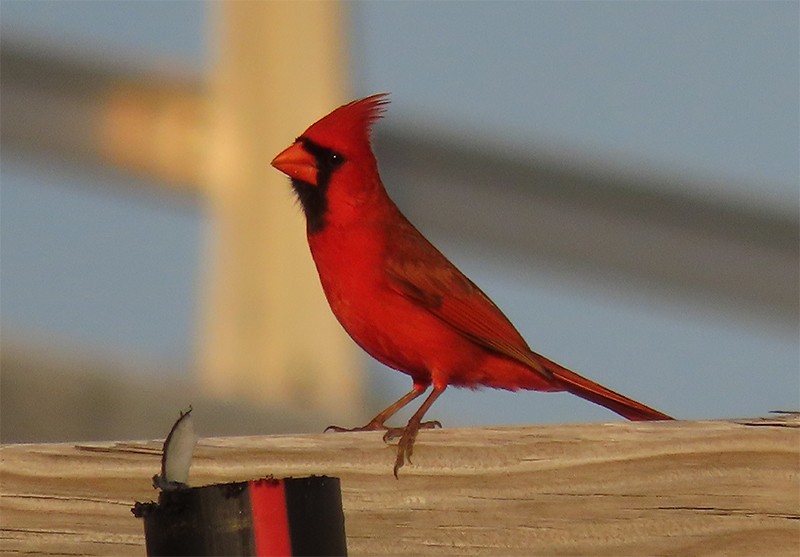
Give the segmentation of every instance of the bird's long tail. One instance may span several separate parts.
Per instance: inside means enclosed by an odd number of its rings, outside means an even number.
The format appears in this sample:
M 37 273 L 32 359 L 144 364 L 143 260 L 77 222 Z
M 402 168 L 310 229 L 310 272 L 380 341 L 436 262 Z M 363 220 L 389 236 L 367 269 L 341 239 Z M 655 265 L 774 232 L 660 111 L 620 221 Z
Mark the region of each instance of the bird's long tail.
M 551 373 L 562 385 L 566 391 L 607 408 L 629 420 L 637 421 L 660 420 L 673 420 L 671 417 L 634 400 L 624 396 L 586 378 L 539 355 L 542 360 L 541 365 Z

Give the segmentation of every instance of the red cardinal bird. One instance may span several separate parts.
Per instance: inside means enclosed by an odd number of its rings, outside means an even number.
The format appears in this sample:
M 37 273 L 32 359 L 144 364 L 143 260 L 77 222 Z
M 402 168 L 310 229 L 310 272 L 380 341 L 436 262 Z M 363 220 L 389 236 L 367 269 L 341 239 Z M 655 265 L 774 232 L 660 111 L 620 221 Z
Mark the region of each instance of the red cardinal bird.
M 349 430 L 332 426 L 337 431 L 386 429 L 385 440 L 400 436 L 394 474 L 411 456 L 419 428 L 438 426 L 438 422 L 421 422 L 426 412 L 449 385 L 473 388 L 484 386 L 510 390 L 567 391 L 605 407 L 630 420 L 667 420 L 672 418 L 587 379 L 532 351 L 500 309 L 444 256 L 403 215 L 384 189 L 370 142 L 371 125 L 382 116 L 388 95 L 378 94 L 342 106 L 312 125 L 272 161 L 272 166 L 289 176 L 307 219 L 307 238 L 325 295 L 335 316 L 356 343 L 377 360 L 412 377 L 413 389 L 377 415 L 366 426 Z M 404 428 L 386 428 L 385 421 L 432 386 L 432 391 Z

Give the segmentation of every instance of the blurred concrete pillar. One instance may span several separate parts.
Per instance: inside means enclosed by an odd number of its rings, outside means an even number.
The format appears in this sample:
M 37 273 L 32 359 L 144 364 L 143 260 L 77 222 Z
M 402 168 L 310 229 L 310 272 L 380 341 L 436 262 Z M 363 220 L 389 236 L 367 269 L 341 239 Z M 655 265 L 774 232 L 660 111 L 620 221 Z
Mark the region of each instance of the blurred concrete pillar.
M 347 100 L 347 22 L 344 3 L 332 1 L 311 2 L 223 2 L 212 4 L 218 40 L 209 104 L 211 136 L 207 160 L 210 222 L 213 226 L 208 244 L 209 265 L 203 298 L 198 356 L 202 383 L 209 393 L 222 397 L 241 398 L 308 409 L 346 424 L 357 417 L 362 407 L 362 360 L 355 347 L 332 316 L 322 293 L 305 238 L 305 223 L 285 177 L 270 167 L 270 160 L 316 119 Z

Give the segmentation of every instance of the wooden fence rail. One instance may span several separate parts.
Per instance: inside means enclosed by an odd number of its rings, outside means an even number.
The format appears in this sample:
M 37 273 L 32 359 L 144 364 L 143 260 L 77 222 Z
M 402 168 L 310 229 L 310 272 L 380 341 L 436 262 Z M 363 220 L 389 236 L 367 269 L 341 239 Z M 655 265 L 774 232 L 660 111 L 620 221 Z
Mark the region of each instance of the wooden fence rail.
M 398 481 L 392 476 L 393 448 L 384 444 L 379 433 L 333 434 L 202 439 L 196 449 L 190 480 L 193 485 L 261 477 L 324 474 L 341 477 L 350 555 L 799 555 L 800 540 L 800 417 L 792 415 L 772 419 L 729 422 L 622 423 L 424 431 L 419 436 L 413 464 L 402 469 Z M 0 515 L 0 553 L 5 554 L 144 555 L 143 525 L 129 513 L 134 500 L 148 501 L 156 497 L 149 480 L 160 466 L 160 441 L 78 444 L 7 445 L 2 448 Z

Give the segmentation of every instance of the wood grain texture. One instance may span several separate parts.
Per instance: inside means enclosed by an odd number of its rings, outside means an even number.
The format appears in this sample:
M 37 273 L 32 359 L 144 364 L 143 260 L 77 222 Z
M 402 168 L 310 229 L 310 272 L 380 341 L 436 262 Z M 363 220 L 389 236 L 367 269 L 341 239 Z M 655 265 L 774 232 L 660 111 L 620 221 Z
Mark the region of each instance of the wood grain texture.
M 800 550 L 800 420 L 796 415 L 778 419 L 722 422 L 627 423 L 424 431 L 419 436 L 412 465 L 401 469 L 399 481 L 392 476 L 393 448 L 382 443 L 380 433 L 365 433 L 201 439 L 196 451 L 190 479 L 192 485 L 274 476 L 331 475 L 341 477 L 350 555 L 750 555 L 797 556 Z M 149 481 L 160 465 L 160 442 L 87 444 L 10 445 L 2 448 L 0 516 L 0 550 L 4 554 L 144 555 L 143 525 L 129 513 L 133 502 L 156 497 Z

